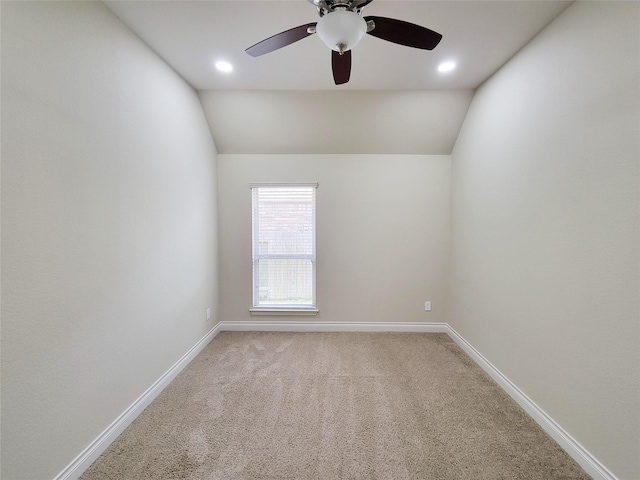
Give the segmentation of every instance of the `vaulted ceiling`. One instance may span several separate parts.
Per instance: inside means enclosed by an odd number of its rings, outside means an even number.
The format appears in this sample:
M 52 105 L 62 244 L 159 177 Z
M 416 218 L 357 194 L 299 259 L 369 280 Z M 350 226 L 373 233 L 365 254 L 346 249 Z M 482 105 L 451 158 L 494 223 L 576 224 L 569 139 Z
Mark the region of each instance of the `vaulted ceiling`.
M 247 47 L 284 30 L 319 20 L 314 5 L 304 0 L 273 1 L 269 0 L 183 1 L 108 1 L 104 3 L 199 93 L 219 153 L 378 153 L 447 154 L 451 152 L 475 89 L 498 69 L 569 5 L 571 1 L 400 1 L 376 0 L 364 8 L 364 14 L 395 18 L 427 27 L 442 34 L 444 38 L 432 52 L 397 45 L 368 35 L 353 49 L 353 66 L 349 83 L 337 87 L 332 80 L 330 50 L 315 35 L 255 59 L 244 52 Z M 458 68 L 446 74 L 438 73 L 437 66 L 444 61 L 455 61 Z M 218 59 L 230 62 L 234 68 L 230 73 L 219 72 L 213 66 Z

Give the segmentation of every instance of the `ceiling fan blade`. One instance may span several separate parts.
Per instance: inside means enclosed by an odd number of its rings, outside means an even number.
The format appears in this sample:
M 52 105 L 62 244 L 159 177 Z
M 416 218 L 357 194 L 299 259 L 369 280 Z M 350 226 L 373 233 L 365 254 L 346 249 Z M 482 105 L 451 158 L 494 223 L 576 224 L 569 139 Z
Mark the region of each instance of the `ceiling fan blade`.
M 332 68 L 335 85 L 339 85 L 344 84 L 348 82 L 350 78 L 351 66 L 351 50 L 346 51 L 341 55 L 339 52 L 332 50 Z
M 317 23 L 309 23 L 282 32 L 268 38 L 246 49 L 245 52 L 254 57 L 260 56 L 271 52 L 291 44 L 313 34 L 308 31 L 309 27 L 315 27 Z
M 400 20 L 390 18 L 374 16 L 363 17 L 366 21 L 373 20 L 375 27 L 372 31 L 368 32 L 368 34 L 382 39 L 388 41 L 406 46 L 423 49 L 430 50 L 436 47 L 442 38 L 442 35 L 424 27 Z

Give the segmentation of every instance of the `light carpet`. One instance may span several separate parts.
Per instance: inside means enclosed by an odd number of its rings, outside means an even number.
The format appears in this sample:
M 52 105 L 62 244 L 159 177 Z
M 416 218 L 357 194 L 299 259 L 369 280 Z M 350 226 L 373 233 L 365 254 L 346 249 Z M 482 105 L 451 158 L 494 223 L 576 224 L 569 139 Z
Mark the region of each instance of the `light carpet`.
M 434 479 L 586 479 L 590 478 L 511 398 L 445 334 L 395 333 L 343 333 L 221 332 L 83 474 L 81 480 L 190 479 Z

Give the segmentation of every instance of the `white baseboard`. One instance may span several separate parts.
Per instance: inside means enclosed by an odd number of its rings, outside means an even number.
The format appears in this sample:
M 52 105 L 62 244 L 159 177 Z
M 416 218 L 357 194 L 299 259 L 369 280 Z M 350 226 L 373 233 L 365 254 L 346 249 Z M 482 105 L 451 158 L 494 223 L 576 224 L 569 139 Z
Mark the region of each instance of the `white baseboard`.
M 126 428 L 160 393 L 221 330 L 220 324 L 217 324 L 152 385 L 117 418 L 82 452 L 61 472 L 53 480 L 77 480 L 84 472 Z
M 241 321 L 237 322 L 227 321 L 220 321 L 221 331 L 269 331 L 292 332 L 407 332 L 430 333 L 446 333 L 448 326 L 446 323 L 403 323 L 387 322 L 383 323 L 365 322 L 342 323 L 310 322 L 280 322 L 258 321 Z
M 561 427 L 532 400 L 494 366 L 479 352 L 458 333 L 451 326 L 447 325 L 447 332 L 452 339 L 515 401 L 541 426 L 544 431 L 548 434 L 595 480 L 618 480 L 615 476 L 566 431 Z
M 209 332 L 145 392 L 57 476 L 53 480 L 76 480 L 115 439 L 157 396 L 177 375 L 220 331 L 270 331 L 293 332 L 404 332 L 427 333 L 446 333 L 515 401 L 595 480 L 618 480 L 614 475 L 527 396 L 457 332 L 446 323 L 380 323 L 366 322 L 342 323 L 305 322 L 221 321 Z

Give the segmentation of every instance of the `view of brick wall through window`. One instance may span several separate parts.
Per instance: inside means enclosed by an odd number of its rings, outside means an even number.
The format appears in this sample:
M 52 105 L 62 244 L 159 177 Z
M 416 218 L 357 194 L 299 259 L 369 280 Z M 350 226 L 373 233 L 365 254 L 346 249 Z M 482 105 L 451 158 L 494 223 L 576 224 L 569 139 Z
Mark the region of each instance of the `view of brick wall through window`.
M 314 207 L 315 187 L 260 187 L 253 190 L 254 266 L 254 306 L 293 305 L 313 305 L 314 259 Z

